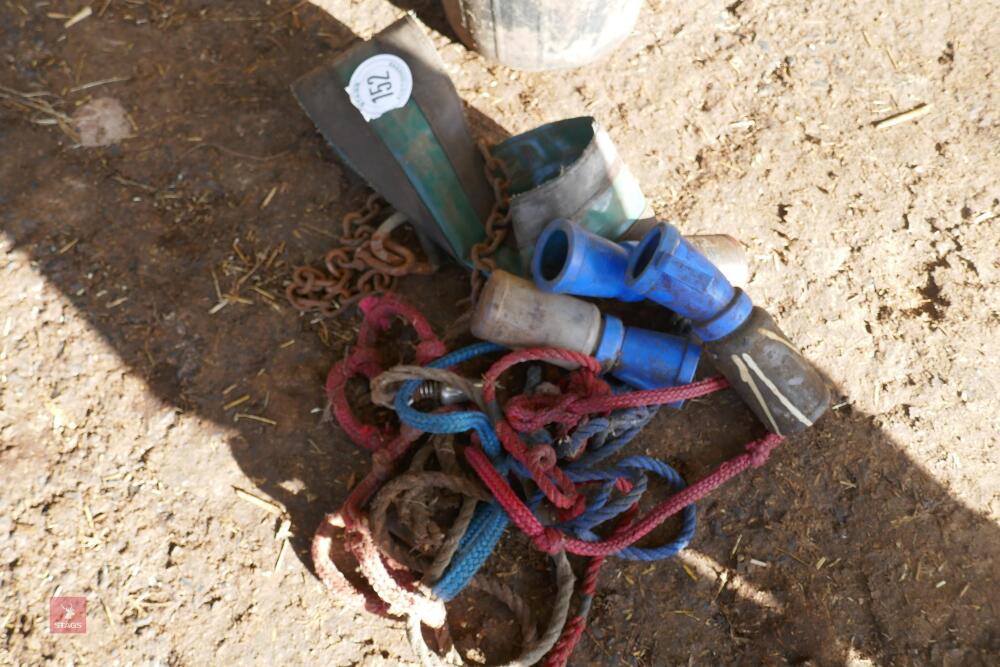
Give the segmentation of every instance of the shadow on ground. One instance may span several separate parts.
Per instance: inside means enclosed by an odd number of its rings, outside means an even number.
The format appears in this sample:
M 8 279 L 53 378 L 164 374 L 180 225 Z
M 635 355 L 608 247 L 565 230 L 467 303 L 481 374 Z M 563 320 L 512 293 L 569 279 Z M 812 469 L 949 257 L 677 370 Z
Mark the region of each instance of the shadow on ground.
M 1 106 L 0 223 L 3 232 L 72 303 L 162 401 L 234 428 L 232 456 L 264 493 L 287 505 L 293 521 L 298 555 L 309 567 L 308 538 L 323 513 L 340 503 L 350 474 L 365 470 L 365 457 L 313 410 L 322 404 L 323 375 L 353 337 L 354 315 L 326 323 L 323 345 L 319 326 L 248 287 L 279 295 L 290 265 L 318 259 L 333 242 L 334 221 L 364 200 L 364 188 L 345 174 L 290 95 L 290 82 L 352 41 L 350 29 L 309 7 L 301 11 L 302 30 L 288 30 L 285 21 L 226 23 L 192 19 L 162 30 L 131 24 L 118 37 L 133 42 L 134 78 L 107 91 L 120 98 L 140 125 L 137 137 L 117 147 L 97 150 L 72 149 L 57 129 L 28 125 L 21 113 Z M 606 571 L 590 628 L 577 655 L 578 664 L 619 664 L 617 656 L 644 653 L 647 664 L 776 662 L 840 664 L 853 654 L 895 664 L 986 664 L 1000 649 L 995 593 L 1000 582 L 998 526 L 954 500 L 881 431 L 877 418 L 843 407 L 779 449 L 769 466 L 721 490 L 704 504 L 694 550 L 741 574 L 751 587 L 775 596 L 778 608 L 701 577 L 696 582 L 675 564 L 612 564 Z M 636 446 L 680 464 L 689 479 L 701 476 L 755 432 L 755 424 L 731 395 L 692 405 L 681 414 L 661 415 Z M 424 307 L 440 332 L 459 314 L 453 304 L 465 294 L 465 275 L 451 267 L 441 277 L 408 279 L 402 292 Z M 31 22 L 3 38 L 3 52 L 18 53 L 16 70 L 4 69 L 2 84 L 24 90 L 48 85 L 30 65 L 49 23 Z M 241 256 L 268 252 L 286 244 L 276 263 L 245 283 L 240 293 L 248 302 L 217 311 L 213 271 L 225 292 L 246 272 Z M 72 62 L 86 54 L 92 64 L 118 57 L 101 47 L 100 24 L 82 25 L 58 55 Z M 276 426 L 234 419 L 222 405 L 243 393 L 254 398 L 240 410 L 274 419 Z M 503 132 L 478 110 L 467 109 L 476 134 L 496 140 Z M 117 286 L 127 286 L 128 300 L 111 307 Z M 442 18 L 424 3 L 420 15 Z

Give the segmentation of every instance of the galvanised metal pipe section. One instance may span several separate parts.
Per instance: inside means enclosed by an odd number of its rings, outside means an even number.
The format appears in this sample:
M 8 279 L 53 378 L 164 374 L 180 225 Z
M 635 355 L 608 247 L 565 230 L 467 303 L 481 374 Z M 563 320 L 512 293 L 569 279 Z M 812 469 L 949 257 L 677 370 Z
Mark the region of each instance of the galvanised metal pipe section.
M 625 326 L 619 318 L 603 315 L 595 305 L 566 295 L 545 293 L 535 288 L 529 281 L 499 270 L 492 274 L 483 291 L 472 318 L 471 331 L 478 338 L 511 347 L 555 347 L 569 349 L 593 356 L 614 376 L 637 388 L 648 389 L 686 384 L 693 378 L 700 356 L 700 347 L 695 343 L 673 335 Z M 681 401 L 671 406 L 680 408 Z
M 789 341 L 768 313 L 753 305 L 742 289 L 734 288 L 718 269 L 700 253 L 671 225 L 661 223 L 651 229 L 630 254 L 624 283 L 627 287 L 691 320 L 694 333 L 699 336 L 714 363 L 761 421 L 776 434 L 783 435 L 799 432 L 812 425 L 829 407 L 829 389 L 817 371 Z

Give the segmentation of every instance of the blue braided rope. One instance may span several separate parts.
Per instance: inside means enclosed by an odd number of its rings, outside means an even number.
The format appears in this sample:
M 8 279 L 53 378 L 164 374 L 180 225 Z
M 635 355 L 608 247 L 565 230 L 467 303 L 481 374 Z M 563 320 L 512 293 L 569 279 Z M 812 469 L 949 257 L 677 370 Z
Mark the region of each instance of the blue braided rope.
M 571 530 L 575 528 L 592 528 L 617 514 L 608 514 L 607 506 L 613 495 L 616 485 L 614 481 L 606 481 L 600 487 L 596 493 L 589 497 L 585 511 L 574 519 L 560 523 L 558 527 Z
M 556 525 L 582 540 L 595 541 L 602 539 L 592 528 L 618 516 L 638 500 L 647 487 L 647 479 L 643 472 L 651 472 L 666 479 L 674 493 L 687 487 L 682 477 L 669 465 L 651 457 L 635 456 L 624 459 L 611 468 L 587 469 L 566 472 L 575 482 L 608 480 L 608 485 L 613 485 L 613 480 L 619 477 L 628 477 L 635 480 L 633 490 L 619 499 L 602 507 L 592 499 L 584 513 L 574 519 Z M 682 511 L 682 527 L 676 538 L 668 543 L 654 548 L 627 547 L 614 555 L 629 560 L 653 561 L 672 557 L 688 546 L 696 531 L 696 510 L 694 505 L 690 505 Z M 536 514 L 544 498 L 542 492 L 536 492 L 527 502 L 528 507 Z M 512 467 L 515 473 L 527 477 L 529 472 L 520 463 L 514 462 Z
M 592 467 L 596 464 L 607 459 L 621 450 L 640 433 L 656 414 L 658 406 L 645 406 L 613 412 L 606 420 L 607 424 L 607 435 L 603 437 L 595 437 L 587 451 L 576 461 L 570 464 L 570 468 L 576 469 Z M 580 428 L 588 426 L 584 424 Z
M 653 561 L 672 557 L 688 546 L 696 531 L 696 507 L 692 504 L 682 510 L 682 526 L 680 532 L 672 541 L 658 547 L 646 548 L 632 546 L 624 548 L 615 555 L 628 560 Z M 654 473 L 667 481 L 675 493 L 686 488 L 686 482 L 671 466 L 654 458 L 643 456 L 632 456 L 617 462 L 616 466 Z M 599 541 L 601 537 L 589 529 L 577 529 L 573 532 L 581 539 L 589 541 Z
M 497 459 L 502 451 L 501 444 L 487 415 L 478 410 L 436 414 L 424 413 L 414 408 L 410 403 L 412 395 L 423 382 L 419 380 L 411 380 L 402 384 L 395 397 L 394 407 L 400 420 L 415 429 L 431 433 L 461 433 L 474 430 L 479 436 L 484 450 L 491 459 Z M 443 356 L 427 365 L 433 368 L 447 368 L 484 354 L 504 351 L 508 348 L 491 343 L 478 343 L 466 347 Z
M 443 600 L 449 601 L 459 594 L 468 584 L 492 553 L 509 523 L 509 518 L 497 503 L 478 506 L 446 571 L 432 587 L 433 593 Z M 484 450 L 503 473 L 508 467 L 499 439 L 488 416 L 478 410 L 436 414 L 424 413 L 412 407 L 410 399 L 423 381 L 413 380 L 403 384 L 397 392 L 394 407 L 401 421 L 415 429 L 430 433 L 458 433 L 473 431 L 478 435 Z M 505 347 L 491 343 L 477 343 L 447 354 L 427 365 L 434 368 L 446 368 L 485 354 L 506 351 Z
M 559 526 L 573 532 L 593 529 L 597 526 L 618 516 L 637 503 L 648 488 L 648 478 L 634 468 L 622 467 L 590 471 L 575 471 L 567 475 L 575 482 L 607 480 L 601 489 L 589 503 L 586 510 L 579 516 Z M 615 487 L 615 480 L 621 477 L 629 478 L 633 483 L 633 488 L 627 493 L 612 501 L 610 499 Z M 588 475 L 587 472 L 598 473 Z
M 432 592 L 444 601 L 451 601 L 465 588 L 492 553 L 503 534 L 509 522 L 509 518 L 501 507 L 496 503 L 480 504 L 463 538 L 468 537 L 455 553 L 447 569 L 440 579 L 432 587 Z
M 574 482 L 606 481 L 598 495 L 603 495 L 606 489 L 613 489 L 614 480 L 623 477 L 632 479 L 634 486 L 630 492 L 610 503 L 595 496 L 588 503 L 587 509 L 579 517 L 556 525 L 584 539 L 592 541 L 600 539 L 591 529 L 618 516 L 638 501 L 647 488 L 648 481 L 644 472 L 651 472 L 665 479 L 676 493 L 687 486 L 682 477 L 669 465 L 651 457 L 635 456 L 623 459 L 613 467 L 574 470 L 566 472 Z M 630 547 L 616 555 L 633 560 L 657 560 L 673 556 L 689 544 L 696 529 L 696 508 L 692 505 L 682 511 L 683 522 L 681 531 L 673 541 L 659 547 L 649 549 Z M 545 496 L 537 491 L 526 503 L 534 513 L 538 510 Z M 516 461 L 513 465 L 514 472 L 526 477 L 529 471 Z
M 611 422 L 608 418 L 598 417 L 589 420 L 577 427 L 568 440 L 559 444 L 556 451 L 560 459 L 574 459 L 588 442 L 596 449 L 602 446 L 611 427 Z

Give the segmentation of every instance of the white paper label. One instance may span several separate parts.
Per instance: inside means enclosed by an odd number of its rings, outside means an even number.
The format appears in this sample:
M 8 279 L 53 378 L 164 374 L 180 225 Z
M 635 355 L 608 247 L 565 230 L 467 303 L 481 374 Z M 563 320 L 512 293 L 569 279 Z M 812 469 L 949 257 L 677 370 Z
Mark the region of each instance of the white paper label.
M 353 105 L 359 110 L 367 122 L 376 119 L 387 112 L 404 106 L 410 98 L 413 84 L 411 72 L 405 61 L 395 55 L 387 54 L 378 54 L 363 61 L 353 72 L 346 90 Z

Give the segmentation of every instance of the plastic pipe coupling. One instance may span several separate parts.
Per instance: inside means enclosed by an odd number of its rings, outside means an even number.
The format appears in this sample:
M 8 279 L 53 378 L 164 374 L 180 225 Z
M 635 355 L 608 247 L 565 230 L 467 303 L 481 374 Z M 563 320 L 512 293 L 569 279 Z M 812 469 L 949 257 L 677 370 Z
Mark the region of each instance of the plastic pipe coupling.
M 625 282 L 627 287 L 691 320 L 694 333 L 700 337 L 710 357 L 762 423 L 777 434 L 786 435 L 804 430 L 813 424 L 829 407 L 829 389 L 812 364 L 793 346 L 768 313 L 752 304 L 748 296 L 739 288 L 734 288 L 716 267 L 700 253 L 671 225 L 660 223 L 649 231 L 630 253 Z
M 516 348 L 535 347 L 552 347 L 568 349 L 595 357 L 608 373 L 637 388 L 648 389 L 686 384 L 693 378 L 700 356 L 700 346 L 673 335 L 625 326 L 619 318 L 603 315 L 595 305 L 566 295 L 543 293 L 528 281 L 500 270 L 493 272 L 482 293 L 473 315 L 471 326 L 472 334 L 481 339 Z M 671 406 L 680 408 L 681 401 Z
M 629 288 L 625 281 L 630 252 L 638 243 L 634 241 L 627 241 L 620 244 L 598 235 L 577 224 L 564 219 L 558 219 L 550 222 L 539 237 L 532 258 L 532 273 L 536 286 L 545 292 L 614 299 L 627 302 L 645 300 L 645 295 Z M 722 272 L 731 283 L 745 284 L 748 273 L 746 256 L 742 246 L 737 240 L 725 235 L 699 235 L 688 240 Z
M 533 254 L 531 270 L 536 286 L 544 292 L 616 299 L 622 301 L 631 302 L 645 300 L 644 294 L 627 289 L 624 281 L 629 257 L 627 248 L 565 219 L 557 219 L 548 224 L 539 237 Z

